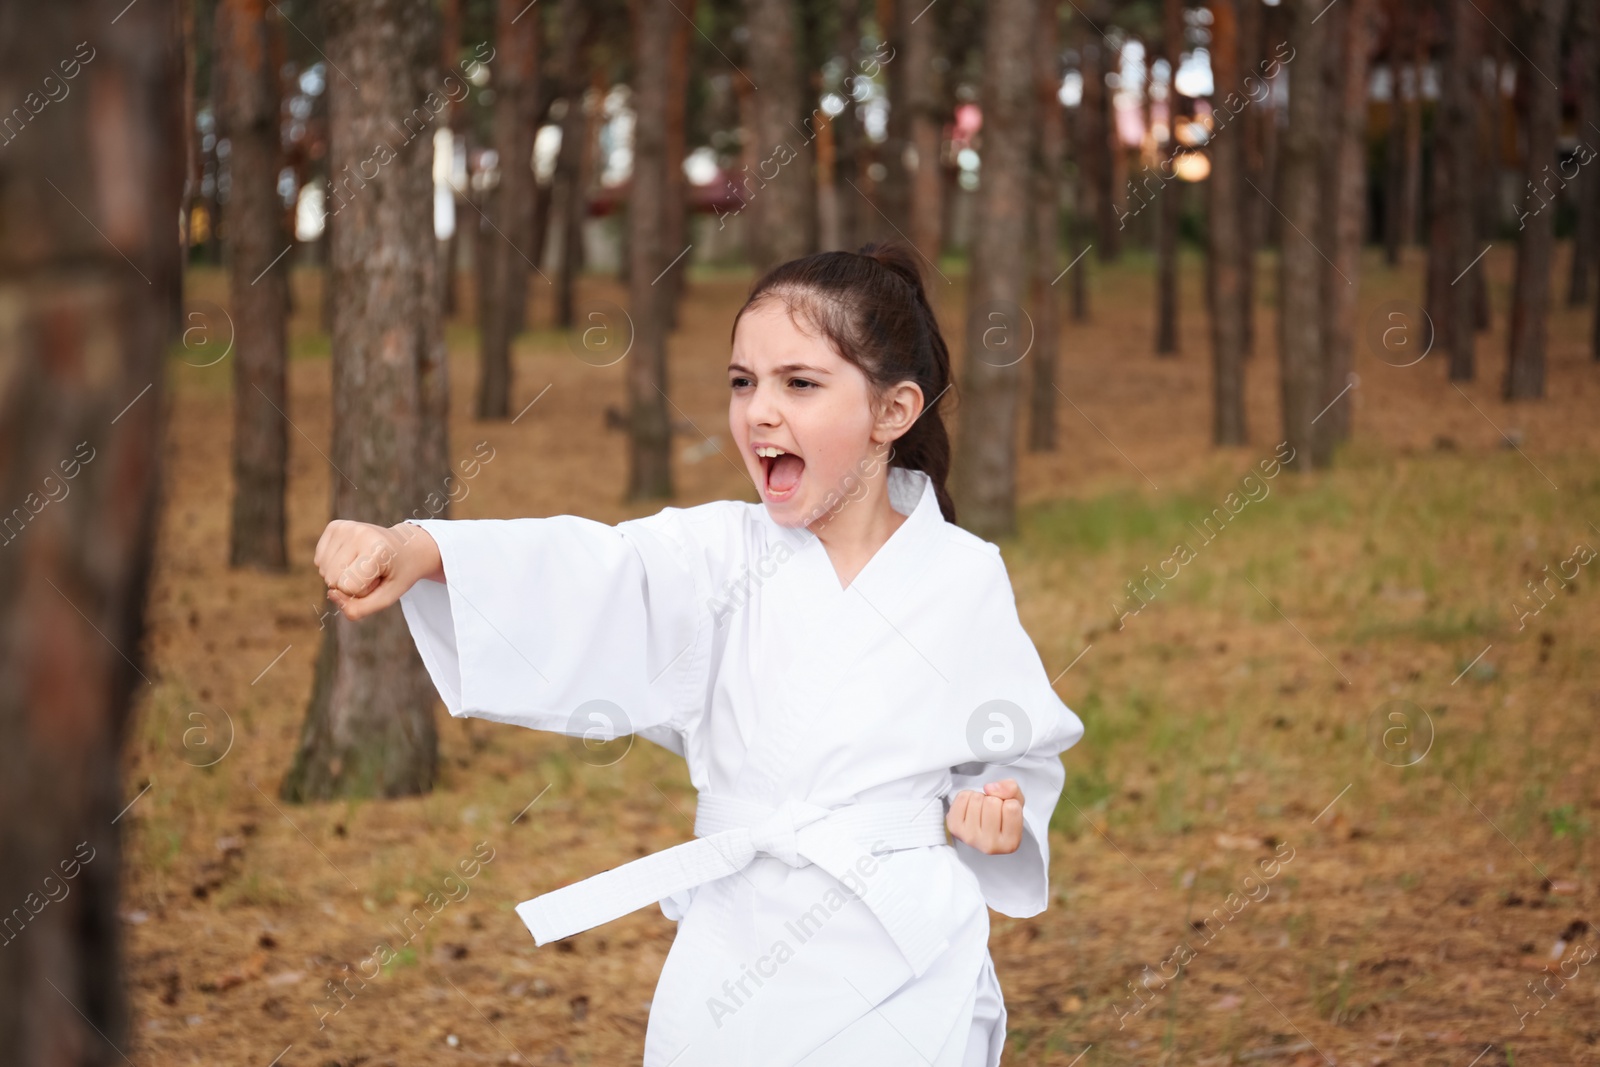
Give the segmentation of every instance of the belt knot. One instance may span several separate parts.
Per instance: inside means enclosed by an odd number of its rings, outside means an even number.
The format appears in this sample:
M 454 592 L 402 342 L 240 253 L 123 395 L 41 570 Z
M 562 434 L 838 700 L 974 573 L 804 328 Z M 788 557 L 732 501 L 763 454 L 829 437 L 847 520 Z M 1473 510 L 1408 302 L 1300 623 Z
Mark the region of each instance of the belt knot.
M 767 816 L 749 827 L 750 841 L 755 851 L 774 856 L 793 868 L 807 865 L 811 861 L 802 859 L 799 853 L 799 831 L 831 814 L 829 809 L 801 801 L 785 800 Z

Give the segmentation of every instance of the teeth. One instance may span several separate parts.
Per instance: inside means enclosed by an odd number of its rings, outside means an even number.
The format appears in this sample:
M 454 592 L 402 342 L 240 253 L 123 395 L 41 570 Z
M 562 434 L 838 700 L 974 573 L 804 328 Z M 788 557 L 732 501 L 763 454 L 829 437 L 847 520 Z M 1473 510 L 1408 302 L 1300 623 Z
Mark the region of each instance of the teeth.
M 759 456 L 770 458 L 774 458 L 780 455 L 787 454 L 782 450 L 773 446 L 762 446 L 755 449 L 755 453 Z

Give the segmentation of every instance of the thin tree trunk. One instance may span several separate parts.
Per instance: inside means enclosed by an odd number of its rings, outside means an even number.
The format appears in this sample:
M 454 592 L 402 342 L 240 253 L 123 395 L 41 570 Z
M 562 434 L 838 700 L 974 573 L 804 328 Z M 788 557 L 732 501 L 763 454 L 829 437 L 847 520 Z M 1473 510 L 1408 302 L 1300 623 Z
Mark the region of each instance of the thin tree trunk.
M 1313 21 L 1322 5 L 1315 0 L 1285 0 L 1290 20 L 1290 40 L 1296 51 L 1290 74 L 1288 122 L 1283 135 L 1279 200 L 1286 222 L 1281 253 L 1280 310 L 1280 345 L 1283 434 L 1294 453 L 1287 465 L 1295 469 L 1307 469 L 1315 459 L 1314 434 L 1323 382 L 1323 260 L 1313 240 L 1322 230 L 1322 131 L 1327 118 L 1324 66 L 1328 52 L 1328 25 Z
M 1244 143 L 1239 158 L 1240 178 L 1236 183 L 1238 203 L 1236 218 L 1239 226 L 1241 283 L 1239 301 L 1241 318 L 1240 351 L 1242 360 L 1247 364 L 1254 354 L 1257 251 L 1267 240 L 1263 210 L 1271 210 L 1261 196 L 1270 184 L 1272 158 L 1268 150 L 1268 138 L 1276 129 L 1277 104 L 1272 95 L 1271 82 L 1261 77 L 1266 51 L 1266 11 L 1259 2 L 1236 2 L 1239 84 L 1249 96 L 1257 82 L 1245 82 L 1252 77 L 1262 84 L 1260 99 L 1246 107 L 1240 132 Z
M 1502 392 L 1506 399 L 1532 399 L 1544 396 L 1545 345 L 1554 240 L 1554 208 L 1528 215 L 1519 236 L 1509 331 L 1509 359 Z M 1525 31 L 1522 60 L 1518 70 L 1518 96 L 1523 105 L 1523 127 L 1526 133 L 1525 177 L 1529 194 L 1552 192 L 1546 183 L 1553 170 L 1560 115 L 1560 91 L 1540 72 L 1560 70 L 1561 38 L 1567 0 L 1519 0 Z
M 860 0 L 840 0 L 838 7 L 838 34 L 836 49 L 843 60 L 846 77 L 841 95 L 845 106 L 832 121 L 835 150 L 833 171 L 839 247 L 853 251 L 864 243 L 862 217 L 871 210 L 857 190 L 861 187 L 860 172 L 861 129 L 857 105 L 857 93 L 865 91 L 858 66 L 860 34 Z
M 666 288 L 666 315 L 669 326 L 676 329 L 689 263 L 689 221 L 686 177 L 682 166 L 687 153 L 687 112 L 690 71 L 692 22 L 696 14 L 694 0 L 689 0 L 679 7 L 687 17 L 675 20 L 668 46 L 668 63 L 665 144 L 664 254 L 671 265 L 659 283 Z
M 1212 279 L 1213 441 L 1219 445 L 1241 445 L 1248 441 L 1244 388 L 1245 300 L 1246 249 L 1241 192 L 1245 146 L 1243 136 L 1221 136 L 1214 142 L 1209 190 L 1210 275 Z M 1215 82 L 1219 87 L 1240 84 L 1238 0 L 1210 0 L 1212 45 L 1211 54 Z
M 1167 185 L 1160 193 L 1157 215 L 1157 282 L 1155 351 L 1158 356 L 1175 356 L 1179 352 L 1178 329 L 1178 231 L 1181 215 L 1183 182 L 1174 182 Z M 1163 19 L 1161 54 L 1168 61 L 1169 77 L 1167 87 L 1168 136 L 1156 151 L 1162 160 L 1170 160 L 1176 148 L 1175 132 L 1179 113 L 1179 101 L 1176 80 L 1182 48 L 1184 0 L 1163 0 Z M 1231 139 L 1237 140 L 1238 130 Z
M 509 337 L 514 340 L 528 325 L 529 285 L 531 276 L 539 270 L 542 247 L 540 189 L 533 173 L 532 154 L 536 133 L 542 121 L 539 80 L 541 9 L 511 0 L 515 13 L 500 12 L 502 20 L 509 15 L 513 22 L 497 25 L 497 39 L 512 39 L 512 55 L 497 57 L 503 64 L 500 74 L 515 66 L 512 85 L 501 78 L 502 91 L 509 89 L 514 98 L 515 128 L 509 159 L 503 152 L 500 161 L 503 176 L 512 178 L 512 186 L 501 185 L 503 194 L 511 202 L 504 208 L 510 227 L 507 231 L 513 246 L 505 262 L 508 268 L 507 287 L 509 311 Z
M 292 240 L 285 231 L 276 180 L 282 163 L 278 66 L 272 61 L 266 0 L 222 0 L 217 9 L 213 95 L 219 119 L 219 136 L 229 138 L 230 212 L 227 246 L 234 358 L 234 434 L 232 452 L 233 477 L 229 550 L 230 566 L 279 571 L 286 569 L 285 508 L 287 448 L 286 329 L 289 263 L 284 255 Z
M 759 91 L 753 92 L 753 145 L 756 151 L 746 195 L 754 195 L 762 207 L 754 219 L 753 264 L 758 272 L 807 253 L 815 205 L 813 174 L 814 151 L 796 124 L 801 117 L 801 76 L 798 65 L 799 40 L 795 28 L 794 0 L 747 0 L 748 50 L 752 69 L 761 72 Z
M 331 253 L 336 312 L 332 342 L 333 379 L 332 516 L 390 526 L 421 512 L 444 478 L 446 382 L 432 204 L 433 137 L 427 127 L 402 139 L 390 120 L 409 111 L 437 82 L 437 25 L 431 0 L 330 0 L 325 9 L 328 63 L 361 88 L 335 93 L 330 108 L 330 161 L 343 195 Z M 298 750 L 280 791 L 285 800 L 306 801 L 343 796 L 396 796 L 430 791 L 436 774 L 435 693 L 400 612 L 390 611 L 356 624 L 339 615 L 327 622 Z M 375 178 L 364 179 L 363 162 L 386 160 Z
M 1436 345 L 1448 354 L 1451 380 L 1471 380 L 1475 373 L 1475 340 L 1472 283 L 1464 278 L 1475 252 L 1476 216 L 1474 190 L 1477 159 L 1471 71 L 1481 43 L 1470 9 L 1471 0 L 1449 0 L 1450 10 L 1441 23 L 1443 50 L 1441 96 L 1434 132 L 1434 196 L 1428 270 L 1428 308 L 1436 333 Z
M 963 408 L 953 474 L 957 511 L 968 529 L 989 540 L 1011 535 L 1016 529 L 1016 438 L 1014 430 L 1020 380 L 1015 341 L 1022 328 L 1020 301 L 1024 291 L 1025 261 L 1016 251 L 1026 246 L 1030 170 L 1031 64 L 1016 62 L 1016 57 L 1031 55 L 1030 38 L 1037 26 L 1034 0 L 994 0 L 987 6 L 980 100 L 984 111 L 983 156 L 970 268 Z M 998 352 L 990 345 L 996 313 L 1008 317 L 1007 344 Z
M 1400 230 L 1403 244 L 1423 244 L 1426 239 L 1422 209 L 1423 141 L 1423 80 L 1431 45 L 1431 36 L 1428 31 L 1429 19 L 1414 16 L 1412 40 L 1413 50 L 1409 70 L 1410 93 L 1404 98 L 1404 143 L 1403 148 L 1400 210 L 1401 214 Z M 1401 0 L 1402 4 L 1409 5 L 1410 0 Z
M 885 176 L 878 184 L 873 197 L 881 214 L 874 210 L 867 222 L 875 229 L 888 228 L 879 238 L 894 237 L 907 232 L 910 225 L 911 171 L 908 165 L 912 111 L 908 97 L 908 79 L 916 75 L 907 61 L 907 24 L 921 6 L 913 0 L 877 0 L 875 7 L 876 20 L 884 37 L 884 44 L 899 60 L 888 64 L 885 71 L 889 110 L 884 139 L 877 147 L 878 157 L 885 165 Z
M 121 755 L 137 688 L 147 693 L 144 619 L 160 492 L 167 353 L 178 338 L 172 312 L 182 268 L 176 229 L 184 177 L 182 44 L 173 0 L 147 0 L 107 27 L 112 9 L 83 3 L 0 6 L 0 92 L 9 105 L 41 100 L 37 71 L 75 69 L 82 106 L 58 105 L 9 138 L 0 155 L 0 296 L 4 386 L 0 391 L 0 451 L 8 512 L 0 523 L 0 605 L 7 633 L 0 647 L 0 891 L 0 1057 L 15 1067 L 118 1064 L 132 1037 L 120 894 L 122 830 L 151 811 L 127 810 L 139 787 L 123 783 Z
M 668 59 L 662 44 L 678 17 L 670 0 L 639 0 L 634 11 L 634 62 L 636 121 L 632 180 L 628 206 L 630 270 L 629 291 L 633 346 L 628 366 L 630 444 L 627 498 L 633 500 L 666 498 L 672 495 L 670 418 L 667 411 L 666 292 L 655 282 L 669 260 L 664 253 L 664 236 Z M 784 177 L 794 179 L 795 175 L 782 175 L 760 195 L 776 192 Z M 782 93 L 775 83 L 756 94 Z
M 1336 108 L 1330 116 L 1327 169 L 1337 185 L 1325 205 L 1331 221 L 1330 262 L 1324 274 L 1324 377 L 1319 406 L 1317 454 L 1329 463 L 1335 445 L 1349 438 L 1353 401 L 1346 391 L 1351 388 L 1362 246 L 1366 230 L 1367 181 L 1366 174 L 1368 73 L 1374 34 L 1375 0 L 1347 0 L 1329 32 L 1340 31 L 1331 60 L 1337 94 L 1328 101 Z
M 1033 198 L 1034 343 L 1029 418 L 1029 447 L 1031 451 L 1052 451 L 1057 445 L 1057 405 L 1056 379 L 1061 328 L 1061 292 L 1057 285 L 1059 280 L 1060 206 L 1064 144 L 1062 107 L 1058 97 L 1062 76 L 1058 42 L 1059 0 L 1038 0 L 1038 30 L 1033 42 L 1035 121 L 1038 137 L 1034 147 Z
M 583 0 L 562 0 L 560 19 L 563 34 L 561 88 L 566 107 L 561 122 L 562 137 L 552 181 L 562 227 L 559 262 L 556 266 L 554 321 L 558 329 L 569 330 L 574 324 L 573 300 L 576 279 L 581 260 L 582 227 L 587 215 L 588 202 L 584 168 L 588 126 L 584 97 L 589 75 L 587 57 L 596 22 Z
M 1078 153 L 1086 194 L 1084 211 L 1095 220 L 1097 258 L 1102 264 L 1116 259 L 1118 225 L 1112 188 L 1109 121 L 1110 117 L 1109 95 L 1105 86 L 1107 47 L 1103 41 L 1091 39 L 1086 41 L 1081 53 L 1083 87 L 1078 116 L 1078 131 L 1081 135 Z
M 449 236 L 441 244 L 442 317 L 448 321 L 456 314 L 459 303 L 459 283 L 457 265 L 460 243 L 459 236 L 464 222 L 461 198 L 458 194 L 454 199 L 455 223 Z M 447 72 L 453 69 L 461 56 L 462 0 L 440 0 L 441 22 L 440 40 L 441 48 L 441 68 Z M 452 96 L 448 109 L 452 154 L 460 148 L 465 125 L 462 101 Z
M 1578 0 L 1573 10 L 1573 69 L 1578 107 L 1577 135 L 1579 144 L 1589 152 L 1589 164 L 1594 162 L 1594 154 L 1600 147 L 1600 4 Z M 1587 303 L 1591 296 L 1593 272 L 1600 254 L 1600 168 L 1586 164 L 1581 166 L 1572 185 L 1577 216 L 1568 286 L 1568 305 L 1575 307 Z
M 527 5 L 516 0 L 497 0 L 494 136 L 499 182 L 486 196 L 487 231 L 480 232 L 478 272 L 480 316 L 480 372 L 475 412 L 479 419 L 509 418 L 513 373 L 511 346 L 518 329 L 521 309 L 517 294 L 526 299 L 533 190 L 531 163 L 532 130 L 527 127 L 528 97 L 536 92 L 537 11 L 530 17 L 516 18 Z
M 1402 203 L 1404 197 L 1406 134 L 1406 115 L 1409 78 L 1404 52 L 1417 28 L 1411 5 L 1403 0 L 1386 0 L 1384 11 L 1386 64 L 1391 84 L 1384 152 L 1383 213 L 1383 239 L 1386 264 L 1391 267 L 1399 266 L 1405 236 Z
M 899 5 L 904 25 L 905 53 L 889 66 L 900 71 L 905 92 L 905 106 L 909 114 L 908 146 L 909 216 L 906 233 L 927 262 L 937 264 L 942 244 L 942 176 L 939 152 L 943 126 L 941 82 L 934 62 L 938 44 L 936 19 L 925 6 L 910 2 Z

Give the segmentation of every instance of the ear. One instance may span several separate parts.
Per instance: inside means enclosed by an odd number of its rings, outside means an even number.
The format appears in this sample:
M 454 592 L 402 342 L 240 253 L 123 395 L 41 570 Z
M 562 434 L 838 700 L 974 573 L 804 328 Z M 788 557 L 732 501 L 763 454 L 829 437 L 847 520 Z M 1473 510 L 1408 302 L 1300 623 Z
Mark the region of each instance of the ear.
M 913 381 L 903 381 L 893 386 L 884 394 L 879 403 L 879 412 L 871 437 L 875 443 L 893 442 L 907 432 L 923 411 L 924 399 L 921 388 Z

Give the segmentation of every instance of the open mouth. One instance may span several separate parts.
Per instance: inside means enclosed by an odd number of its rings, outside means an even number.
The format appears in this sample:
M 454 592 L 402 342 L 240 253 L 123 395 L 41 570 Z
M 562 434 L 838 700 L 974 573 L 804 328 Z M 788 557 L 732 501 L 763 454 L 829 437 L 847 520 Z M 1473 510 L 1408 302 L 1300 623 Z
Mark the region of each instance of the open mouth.
M 761 445 L 753 448 L 763 468 L 766 497 L 773 502 L 790 498 L 796 491 L 804 469 L 804 460 L 799 456 L 774 446 Z

